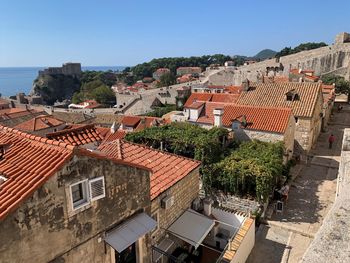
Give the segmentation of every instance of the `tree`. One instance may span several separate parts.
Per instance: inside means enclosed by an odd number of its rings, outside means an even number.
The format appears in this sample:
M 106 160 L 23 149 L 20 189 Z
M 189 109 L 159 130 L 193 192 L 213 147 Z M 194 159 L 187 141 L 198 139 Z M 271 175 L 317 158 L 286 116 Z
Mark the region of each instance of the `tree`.
M 99 103 L 105 105 L 114 105 L 116 101 L 116 98 L 114 93 L 111 89 L 104 85 L 102 86 L 100 86 L 92 91 L 91 96 L 90 98 L 94 99 Z
M 167 73 L 165 74 L 160 77 L 160 81 L 157 84 L 158 87 L 163 87 L 172 85 L 176 83 L 176 79 L 175 75 L 174 75 L 171 73 Z
M 254 140 L 252 141 L 241 143 L 238 149 L 234 150 L 231 154 L 219 162 L 208 165 L 202 169 L 204 183 L 206 190 L 217 189 L 243 196 L 249 195 L 254 197 L 260 201 L 266 201 L 273 188 L 279 181 L 284 169 L 283 160 L 283 143 L 269 143 Z
M 299 45 L 292 49 L 291 47 L 286 47 L 281 50 L 281 51 L 276 53 L 275 57 L 280 57 L 297 53 L 303 51 L 310 50 L 322 47 L 327 46 L 327 44 L 323 42 L 316 43 L 314 42 L 306 42 L 308 43 L 303 43 Z
M 350 82 L 345 80 L 344 77 L 339 76 L 332 74 L 328 74 L 330 75 L 325 75 L 321 77 L 322 82 L 329 85 L 335 84 L 336 92 L 337 93 L 342 93 L 348 95 L 350 94 Z

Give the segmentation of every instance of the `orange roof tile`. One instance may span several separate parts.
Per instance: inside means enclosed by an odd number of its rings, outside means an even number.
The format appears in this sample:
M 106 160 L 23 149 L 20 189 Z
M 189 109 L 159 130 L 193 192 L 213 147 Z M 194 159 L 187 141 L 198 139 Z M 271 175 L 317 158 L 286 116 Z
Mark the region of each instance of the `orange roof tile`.
M 59 169 L 63 166 L 65 162 L 71 158 L 73 151 L 73 147 L 64 143 L 59 143 L 55 141 L 21 132 L 12 128 L 0 126 L 0 144 L 5 144 L 10 143 L 10 147 L 6 152 L 2 160 L 0 160 L 0 174 L 8 179 L 0 185 L 0 220 L 7 216 L 9 213 L 18 207 L 20 203 L 27 199 L 37 189 L 42 185 Z
M 223 125 L 227 127 L 231 127 L 233 120 L 240 120 L 241 116 L 245 116 L 248 125 L 244 128 L 255 130 L 273 132 L 280 133 L 284 133 L 288 126 L 289 120 L 292 114 L 292 110 L 289 108 L 281 108 L 261 107 L 241 105 L 227 105 L 224 107 L 224 111 L 222 119 Z
M 212 95 L 211 101 L 214 102 L 232 103 L 235 103 L 238 99 L 240 95 L 238 94 L 232 94 L 220 93 L 216 93 Z
M 190 105 L 185 108 L 195 109 L 198 109 L 204 105 L 206 103 L 204 102 L 196 101 L 194 102 Z
M 137 116 L 124 116 L 121 121 L 121 125 L 122 124 L 126 126 L 130 126 L 135 128 L 138 123 L 140 122 L 141 118 Z
M 65 123 L 64 121 L 57 119 L 51 116 L 41 115 L 21 123 L 13 128 L 29 132 L 38 131 L 44 129 L 61 125 Z
M 83 145 L 96 142 L 100 142 L 103 140 L 103 136 L 99 133 L 97 129 L 93 124 L 89 124 L 74 128 L 62 130 L 57 132 L 47 134 L 46 137 L 53 140 L 66 143 L 70 145 L 77 146 Z
M 225 87 L 225 92 L 227 93 L 236 94 L 240 94 L 242 91 L 242 86 L 229 86 Z
M 195 102 L 204 102 L 209 101 L 216 102 L 231 103 L 235 103 L 238 99 L 240 95 L 238 94 L 218 93 L 213 93 L 215 94 L 209 93 L 192 93 L 190 97 L 187 100 L 184 106 L 185 108 L 189 108 Z
M 37 113 L 38 111 L 31 109 L 13 108 L 8 108 L 10 109 L 6 109 L 0 110 L 0 121 L 3 120 L 5 120 L 12 119 L 29 115 L 33 115 L 34 117 L 34 113 Z
M 265 83 L 252 85 L 253 88 L 249 91 L 242 93 L 236 104 L 257 106 L 266 107 L 279 107 L 286 108 L 284 107 L 292 108 L 294 116 L 300 117 L 298 116 L 307 117 L 312 117 L 314 110 L 316 106 L 318 96 L 321 92 L 321 83 L 307 82 L 300 83 L 292 82 L 286 83 Z M 292 90 L 299 95 L 299 99 L 294 101 L 286 101 L 286 93 Z
M 198 101 L 209 101 L 211 99 L 212 95 L 211 93 L 192 93 L 188 99 L 187 100 L 184 106 L 186 108 L 190 106 L 193 102 Z
M 151 198 L 152 200 L 186 176 L 196 168 L 200 166 L 200 162 L 180 156 L 164 152 L 140 145 L 120 140 L 117 140 L 112 142 L 101 144 L 99 148 L 100 151 L 108 156 L 151 169 L 152 172 L 150 184 Z

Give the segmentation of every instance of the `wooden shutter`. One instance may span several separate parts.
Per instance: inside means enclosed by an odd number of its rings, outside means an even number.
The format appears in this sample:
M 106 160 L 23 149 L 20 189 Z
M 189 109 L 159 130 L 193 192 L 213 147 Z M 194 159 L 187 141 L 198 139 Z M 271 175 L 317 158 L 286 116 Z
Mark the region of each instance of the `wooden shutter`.
M 99 177 L 89 181 L 90 199 L 92 201 L 98 200 L 99 199 L 105 197 L 105 190 L 104 177 Z

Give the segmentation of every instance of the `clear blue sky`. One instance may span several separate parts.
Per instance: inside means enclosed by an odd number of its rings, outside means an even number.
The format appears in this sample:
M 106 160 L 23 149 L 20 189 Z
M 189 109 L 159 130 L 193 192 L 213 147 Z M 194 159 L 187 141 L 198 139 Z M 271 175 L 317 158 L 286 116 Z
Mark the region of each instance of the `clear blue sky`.
M 141 0 L 137 1 L 127 0 L 123 1 L 113 0 L 0 0 L 0 67 L 13 66 L 56 66 L 68 61 L 81 62 L 84 66 L 121 65 L 132 65 L 147 61 L 153 58 L 162 57 L 201 55 L 214 53 L 252 55 L 265 48 L 270 48 L 277 51 L 286 46 L 295 46 L 302 42 L 310 41 L 331 43 L 337 33 L 350 30 L 350 0 L 295 0 L 291 1 L 257 0 Z

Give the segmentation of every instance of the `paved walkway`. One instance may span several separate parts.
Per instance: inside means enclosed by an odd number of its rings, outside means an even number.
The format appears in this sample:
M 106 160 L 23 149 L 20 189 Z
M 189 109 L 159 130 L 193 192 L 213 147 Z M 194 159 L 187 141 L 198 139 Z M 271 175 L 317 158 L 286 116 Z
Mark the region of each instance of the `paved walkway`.
M 267 221 L 268 225 L 261 225 L 257 233 L 255 246 L 246 263 L 287 263 L 296 263 L 300 261 L 303 255 L 322 223 L 323 219 L 331 207 L 335 199 L 336 183 L 343 132 L 344 128 L 350 127 L 350 107 L 344 107 L 343 112 L 335 114 L 329 127 L 329 131 L 325 133 L 321 133 L 315 147 L 310 153 L 312 157 L 311 162 L 303 166 L 298 177 L 292 183 L 290 189 L 289 198 L 285 206 L 282 214 L 273 214 L 271 218 Z M 336 141 L 332 149 L 328 149 L 328 137 L 332 132 L 336 137 Z

